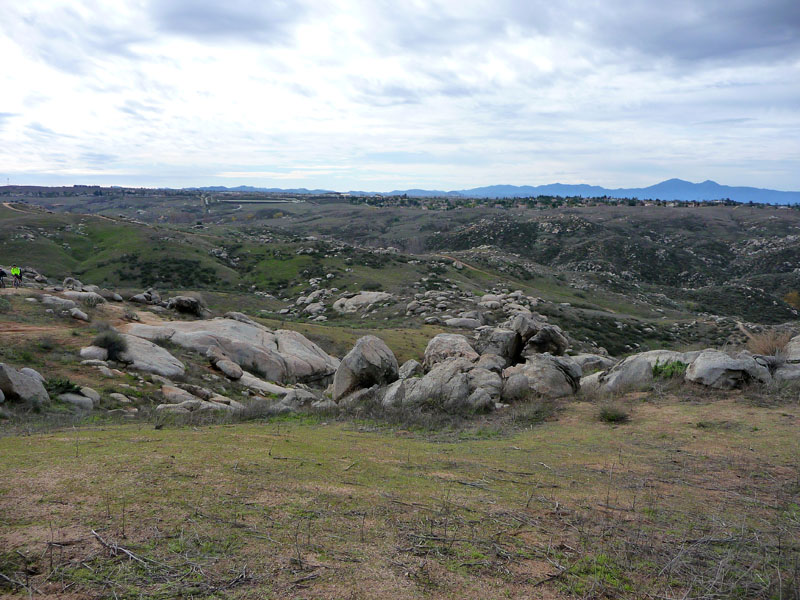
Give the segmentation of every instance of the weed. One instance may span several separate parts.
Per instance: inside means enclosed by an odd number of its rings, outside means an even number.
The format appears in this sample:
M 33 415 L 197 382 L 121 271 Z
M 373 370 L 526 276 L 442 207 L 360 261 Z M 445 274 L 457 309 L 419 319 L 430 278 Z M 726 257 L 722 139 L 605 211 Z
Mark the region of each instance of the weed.
M 52 378 L 45 383 L 45 388 L 51 396 L 56 396 L 67 393 L 76 393 L 80 392 L 80 387 L 67 378 Z
M 0 298 L 0 313 L 6 313 L 10 311 L 11 309 L 11 303 L 5 298 Z
M 98 334 L 93 340 L 93 344 L 107 350 L 108 356 L 111 360 L 119 360 L 121 354 L 123 354 L 128 348 L 127 341 L 116 331 L 109 329 Z
M 630 416 L 629 412 L 619 405 L 615 404 L 605 404 L 599 408 L 598 418 L 603 422 L 615 424 L 628 422 L 630 420 Z
M 752 334 L 749 338 L 747 344 L 748 349 L 754 354 L 766 356 L 777 356 L 783 353 L 786 346 L 792 337 L 792 334 L 788 332 L 781 332 L 774 330 L 769 330 L 759 334 Z
M 652 367 L 652 372 L 654 379 L 670 379 L 683 377 L 688 366 L 688 364 L 677 360 L 662 363 L 658 362 Z

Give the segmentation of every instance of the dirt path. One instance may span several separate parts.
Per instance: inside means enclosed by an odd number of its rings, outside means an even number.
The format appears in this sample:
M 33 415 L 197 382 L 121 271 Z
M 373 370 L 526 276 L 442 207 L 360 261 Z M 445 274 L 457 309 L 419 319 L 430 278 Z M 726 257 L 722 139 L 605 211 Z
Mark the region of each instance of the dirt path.
M 466 268 L 478 272 L 485 274 L 491 277 L 497 277 L 497 275 L 490 273 L 486 271 L 473 266 L 465 262 L 461 259 L 452 256 L 441 254 L 435 254 L 432 256 L 442 257 L 462 264 Z
M 19 212 L 25 214 L 29 214 L 28 212 L 14 207 L 8 202 L 4 202 L 3 205 L 4 206 L 9 209 L 13 211 Z
M 70 328 L 65 325 L 52 325 L 48 326 L 30 325 L 11 322 L 0 322 L 0 336 L 10 334 L 21 334 L 58 333 Z

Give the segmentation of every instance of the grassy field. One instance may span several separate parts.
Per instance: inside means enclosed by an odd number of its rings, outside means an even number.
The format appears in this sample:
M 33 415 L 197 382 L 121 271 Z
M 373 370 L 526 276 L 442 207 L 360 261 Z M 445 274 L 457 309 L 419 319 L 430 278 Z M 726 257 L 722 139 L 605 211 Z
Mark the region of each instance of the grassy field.
M 683 391 L 630 396 L 618 401 L 630 421 L 615 426 L 598 419 L 599 404 L 587 401 L 570 402 L 549 411 L 528 407 L 449 427 L 419 430 L 355 419 L 343 421 L 311 416 L 211 425 L 95 424 L 28 435 L 8 428 L 0 444 L 0 587 L 13 596 L 76 598 L 595 598 L 797 598 L 800 593 L 800 411 L 794 391 L 789 402 L 765 393 L 749 396 L 738 393 L 705 397 Z

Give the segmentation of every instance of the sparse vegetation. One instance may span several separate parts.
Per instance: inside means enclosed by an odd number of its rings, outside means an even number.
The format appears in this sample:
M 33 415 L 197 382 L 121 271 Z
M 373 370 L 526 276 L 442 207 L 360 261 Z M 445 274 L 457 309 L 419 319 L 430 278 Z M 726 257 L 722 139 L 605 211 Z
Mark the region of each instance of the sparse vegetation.
M 598 416 L 601 421 L 612 424 L 619 424 L 628 422 L 630 419 L 630 412 L 619 404 L 613 403 L 604 403 L 599 409 Z
M 110 360 L 119 360 L 120 356 L 127 350 L 127 342 L 119 333 L 111 329 L 99 332 L 93 341 L 93 345 L 106 349 Z

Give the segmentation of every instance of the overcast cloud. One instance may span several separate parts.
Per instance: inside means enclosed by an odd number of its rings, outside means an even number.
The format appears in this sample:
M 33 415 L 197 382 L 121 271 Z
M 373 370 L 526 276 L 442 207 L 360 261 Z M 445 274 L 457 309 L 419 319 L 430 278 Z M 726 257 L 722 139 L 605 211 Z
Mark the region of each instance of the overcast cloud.
M 0 176 L 12 183 L 47 184 L 91 183 L 150 186 L 237 185 L 382 190 L 412 187 L 460 189 L 493 184 L 589 183 L 611 187 L 649 185 L 670 177 L 800 191 L 800 2 L 796 0 L 676 0 L 658 3 L 647 0 L 526 0 L 397 1 L 393 0 L 30 0 L 0 3 Z

